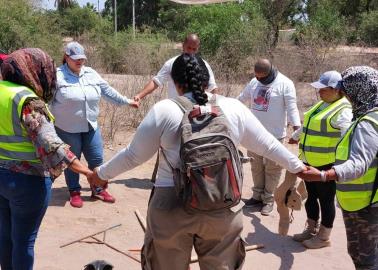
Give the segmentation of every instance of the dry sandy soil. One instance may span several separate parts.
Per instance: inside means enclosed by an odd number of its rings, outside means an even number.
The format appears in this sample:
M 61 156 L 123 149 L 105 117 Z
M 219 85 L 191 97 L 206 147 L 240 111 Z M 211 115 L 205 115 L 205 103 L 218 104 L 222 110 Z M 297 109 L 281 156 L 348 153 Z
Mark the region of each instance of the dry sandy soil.
M 90 197 L 90 193 L 86 179 L 80 178 L 83 189 L 84 208 L 78 209 L 72 208 L 68 202 L 68 192 L 62 176 L 54 182 L 51 202 L 42 224 L 36 246 L 35 270 L 80 270 L 87 263 L 97 259 L 104 259 L 112 263 L 115 270 L 133 270 L 140 269 L 140 264 L 124 255 L 102 244 L 95 244 L 93 239 L 89 238 L 62 248 L 59 246 L 85 237 L 115 225 L 122 224 L 121 226 L 107 232 L 105 242 L 126 253 L 130 249 L 137 249 L 142 246 L 144 234 L 134 214 L 134 210 L 138 209 L 142 215 L 146 215 L 148 200 L 151 188 L 150 178 L 153 170 L 155 159 L 153 158 L 146 163 L 113 179 L 109 186 L 109 190 L 117 199 L 116 204 L 106 204 L 100 201 L 93 201 Z M 295 218 L 286 237 L 277 234 L 278 220 L 278 214 L 275 209 L 270 217 L 261 216 L 258 209 L 244 210 L 244 230 L 243 234 L 248 244 L 263 244 L 265 248 L 248 252 L 243 269 L 252 270 L 278 269 L 283 270 L 291 269 L 296 270 L 328 269 L 341 270 L 353 269 L 353 264 L 347 253 L 345 230 L 340 210 L 338 208 L 333 232 L 331 238 L 332 246 L 318 250 L 307 250 L 299 243 L 295 242 L 289 237 L 293 234 L 303 230 L 306 218 L 304 209 L 293 214 Z M 302 112 L 316 101 L 315 91 L 303 84 L 297 86 L 300 111 Z M 133 136 L 132 132 L 119 132 L 112 147 L 105 147 L 105 160 L 109 160 L 118 150 L 126 146 Z M 250 198 L 252 182 L 249 164 L 244 166 L 245 174 L 243 197 Z M 190 269 L 199 270 L 198 264 L 193 264 Z M 139 252 L 130 252 L 138 258 Z M 298 150 L 290 146 L 293 153 Z M 96 236 L 102 240 L 103 235 Z
M 36 246 L 36 253 L 35 270 L 79 270 L 90 261 L 97 259 L 104 259 L 112 263 L 117 270 L 133 270 L 140 269 L 139 263 L 101 244 L 81 242 L 60 248 L 61 245 L 71 242 L 118 224 L 123 225 L 107 232 L 106 237 L 106 242 L 124 252 L 141 247 L 143 242 L 143 232 L 134 214 L 134 210 L 138 209 L 145 217 L 151 185 L 149 180 L 154 164 L 154 158 L 147 163 L 117 177 L 110 184 L 109 189 L 117 199 L 116 204 L 106 204 L 102 202 L 91 200 L 88 185 L 85 179 L 80 179 L 83 187 L 84 208 L 78 209 L 72 208 L 67 201 L 68 193 L 63 177 L 59 177 L 54 184 L 52 199 L 40 231 Z M 265 248 L 247 253 L 244 269 L 278 269 L 282 270 L 291 269 L 305 270 L 318 269 L 338 269 L 342 270 L 353 269 L 352 261 L 347 254 L 345 230 L 341 215 L 340 209 L 337 209 L 337 215 L 334 230 L 331 238 L 333 246 L 317 250 L 307 250 L 300 244 L 293 241 L 289 236 L 285 237 L 277 235 L 278 215 L 275 209 L 271 216 L 267 217 L 261 216 L 258 209 L 253 210 L 244 210 L 244 230 L 243 235 L 249 244 L 264 244 Z M 305 215 L 304 210 L 294 213 L 295 220 L 290 228 L 289 235 L 301 231 L 305 222 Z M 244 198 L 250 198 L 252 182 L 249 163 L 244 169 L 246 174 L 244 186 Z M 125 146 L 133 134 L 128 133 L 124 135 L 125 142 L 116 146 L 118 150 Z M 106 161 L 115 154 L 116 150 L 106 149 Z M 199 269 L 198 265 L 193 264 L 192 270 Z M 131 252 L 138 258 L 140 253 Z M 96 236 L 102 240 L 103 235 Z M 94 241 L 90 237 L 86 241 Z

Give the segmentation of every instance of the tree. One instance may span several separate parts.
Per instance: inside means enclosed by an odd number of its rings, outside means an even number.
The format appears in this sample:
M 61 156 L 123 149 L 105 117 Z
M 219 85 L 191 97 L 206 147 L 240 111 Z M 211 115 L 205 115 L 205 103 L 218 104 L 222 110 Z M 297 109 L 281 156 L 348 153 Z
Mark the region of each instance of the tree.
M 59 50 L 60 44 L 60 30 L 57 25 L 56 20 L 35 9 L 28 0 L 13 0 L 6 3 L 7 4 L 0 5 L 0 48 L 4 49 L 10 52 L 23 47 L 39 47 L 44 49 L 53 55 Z
M 135 16 L 136 26 L 139 27 L 146 25 L 152 27 L 156 26 L 157 22 L 159 6 L 159 0 L 135 0 Z M 132 25 L 132 0 L 117 0 L 117 29 L 125 29 Z M 104 11 L 105 15 L 109 15 L 113 16 L 114 12 L 114 0 L 105 0 L 105 6 Z
M 365 12 L 362 16 L 362 21 L 358 31 L 358 35 L 360 40 L 371 46 L 378 46 L 378 10 L 369 12 Z
M 58 11 L 59 24 L 61 25 L 62 33 L 67 36 L 74 36 L 78 37 L 82 35 L 86 32 L 89 32 L 97 28 L 101 33 L 101 27 L 105 31 L 109 31 L 109 23 L 105 18 L 99 17 L 95 9 L 91 5 L 83 7 L 76 5 L 72 6 L 74 7 L 67 8 L 59 12 Z
M 55 0 L 55 4 L 54 4 L 57 8 L 60 11 L 64 10 L 64 9 L 72 7 L 78 4 L 77 3 L 75 0 Z
M 325 0 L 320 0 L 318 4 L 312 7 L 311 11 L 308 15 L 308 20 L 297 25 L 294 35 L 295 41 L 299 48 L 304 62 L 304 71 L 309 73 L 313 79 L 317 78 L 321 70 L 323 70 L 327 55 L 330 49 L 345 41 L 346 33 L 345 29 L 346 23 L 344 18 L 333 4 L 332 2 Z
M 269 42 L 270 47 L 275 48 L 278 43 L 279 34 L 279 30 L 286 26 L 291 25 L 292 27 L 295 16 L 299 14 L 302 8 L 303 4 L 301 0 L 257 0 L 257 1 L 264 16 L 269 24 L 269 30 L 267 33 L 267 38 Z

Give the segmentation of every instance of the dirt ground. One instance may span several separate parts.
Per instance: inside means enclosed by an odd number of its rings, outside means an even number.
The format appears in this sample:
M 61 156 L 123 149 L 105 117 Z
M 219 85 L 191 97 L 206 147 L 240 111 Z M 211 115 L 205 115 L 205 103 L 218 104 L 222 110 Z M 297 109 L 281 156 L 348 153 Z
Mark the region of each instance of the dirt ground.
M 134 270 L 141 269 L 139 263 L 120 253 L 102 244 L 96 244 L 94 239 L 89 238 L 62 248 L 60 246 L 85 237 L 119 224 L 122 225 L 107 232 L 105 242 L 123 252 L 133 249 L 142 248 L 144 234 L 133 211 L 138 210 L 145 217 L 147 210 L 147 205 L 151 187 L 150 179 L 155 162 L 153 158 L 141 166 L 120 175 L 110 182 L 109 190 L 117 199 L 116 204 L 106 204 L 100 201 L 93 201 L 90 197 L 90 191 L 85 178 L 81 178 L 82 190 L 84 205 L 81 209 L 72 208 L 68 202 L 68 191 L 62 176 L 57 179 L 53 186 L 52 198 L 40 230 L 36 245 L 35 270 L 81 270 L 85 264 L 98 259 L 105 259 L 113 264 L 115 270 Z M 268 217 L 263 216 L 259 213 L 259 209 L 244 210 L 244 229 L 243 234 L 248 244 L 263 244 L 265 248 L 248 252 L 243 269 L 248 270 L 272 270 L 277 269 L 281 270 L 294 269 L 302 270 L 323 269 L 344 270 L 353 269 L 353 264 L 347 253 L 345 230 L 340 210 L 338 208 L 333 232 L 331 236 L 332 246 L 318 250 L 307 250 L 299 243 L 294 242 L 290 236 L 303 230 L 306 218 L 304 208 L 299 212 L 294 212 L 294 220 L 289 231 L 289 236 L 284 237 L 277 234 L 279 216 L 276 210 Z M 301 116 L 306 109 L 317 101 L 315 91 L 308 84 L 297 83 L 298 106 Z M 133 132 L 118 132 L 112 145 L 105 147 L 105 160 L 109 160 L 119 150 L 125 147 L 132 138 Z M 243 197 L 248 199 L 251 195 L 252 180 L 249 163 L 244 166 L 245 175 L 243 191 Z M 117 89 L 133 89 L 136 87 L 124 87 L 125 82 L 130 82 L 130 78 L 118 77 L 110 81 L 116 85 Z M 235 93 L 239 93 L 244 86 L 234 86 Z M 190 269 L 199 270 L 198 264 L 193 264 Z M 294 154 L 298 149 L 287 145 Z M 139 252 L 129 252 L 138 258 Z M 102 113 L 108 114 L 108 110 L 103 108 Z M 103 234 L 99 234 L 96 238 L 103 239 Z
M 88 238 L 81 242 L 75 243 L 62 248 L 60 246 L 75 240 L 80 239 L 118 224 L 122 225 L 107 232 L 105 241 L 112 246 L 126 253 L 130 249 L 137 249 L 142 246 L 144 234 L 133 211 L 138 209 L 142 215 L 146 216 L 147 204 L 151 186 L 149 181 L 155 161 L 153 158 L 143 165 L 121 175 L 112 180 L 108 188 L 117 199 L 116 204 L 106 204 L 100 201 L 91 200 L 88 185 L 85 179 L 81 177 L 83 188 L 84 207 L 80 209 L 72 208 L 68 202 L 68 192 L 62 176 L 58 178 L 54 184 L 50 206 L 43 221 L 36 246 L 35 270 L 80 270 L 87 263 L 97 259 L 104 259 L 112 263 L 115 270 L 135 270 L 140 269 L 140 264 L 124 255 L 102 244 L 95 244 L 93 239 Z M 317 250 L 307 250 L 299 243 L 294 242 L 290 236 L 302 230 L 305 222 L 305 214 L 304 209 L 300 212 L 294 212 L 295 219 L 289 230 L 289 236 L 283 237 L 277 234 L 278 214 L 276 210 L 268 217 L 262 216 L 257 209 L 244 210 L 244 229 L 243 234 L 248 244 L 263 244 L 265 248 L 248 252 L 243 269 L 250 270 L 278 269 L 282 270 L 291 269 L 295 270 L 328 269 L 337 269 L 344 270 L 353 269 L 353 264 L 347 253 L 345 231 L 340 209 L 337 209 L 337 214 L 331 239 L 333 246 Z M 106 160 L 110 159 L 118 150 L 126 146 L 132 137 L 133 133 L 122 133 L 118 138 L 119 143 L 114 147 L 106 147 Z M 246 176 L 244 181 L 243 198 L 250 198 L 252 182 L 249 163 L 244 168 Z M 198 264 L 193 264 L 190 269 L 199 270 Z M 138 258 L 139 252 L 129 252 Z M 103 234 L 96 236 L 103 240 Z M 292 152 L 297 150 L 291 147 Z

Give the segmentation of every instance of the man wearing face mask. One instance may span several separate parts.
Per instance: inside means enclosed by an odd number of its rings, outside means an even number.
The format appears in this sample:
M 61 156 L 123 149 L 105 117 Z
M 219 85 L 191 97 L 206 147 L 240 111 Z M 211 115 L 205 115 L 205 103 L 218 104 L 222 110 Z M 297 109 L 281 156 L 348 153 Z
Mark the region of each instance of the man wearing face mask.
M 255 64 L 254 69 L 255 77 L 249 82 L 245 88 L 237 98 L 244 103 L 250 103 L 250 108 L 252 112 L 259 120 L 267 130 L 282 143 L 286 135 L 286 127 L 288 122 L 292 125 L 294 130 L 300 129 L 300 118 L 296 102 L 296 92 L 294 84 L 291 80 L 277 70 L 268 59 L 259 59 Z M 272 212 L 274 201 L 273 195 L 279 181 L 282 171 L 281 167 L 274 162 L 252 152 L 248 152 L 249 156 L 253 157 L 251 164 L 252 174 L 254 185 L 252 189 L 253 193 L 251 198 L 245 202 L 245 207 L 250 207 L 261 206 L 261 214 L 267 216 Z

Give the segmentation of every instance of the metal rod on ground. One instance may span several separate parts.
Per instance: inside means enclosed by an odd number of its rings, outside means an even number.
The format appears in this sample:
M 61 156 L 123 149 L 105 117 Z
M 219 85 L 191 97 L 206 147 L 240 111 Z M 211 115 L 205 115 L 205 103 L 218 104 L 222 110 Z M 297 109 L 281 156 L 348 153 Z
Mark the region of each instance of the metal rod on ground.
M 248 251 L 254 250 L 262 248 L 264 248 L 264 245 L 262 244 L 259 244 L 255 245 L 250 245 L 245 247 L 245 250 Z M 194 263 L 198 262 L 198 256 L 194 255 L 191 258 L 190 263 Z
M 146 226 L 147 228 L 146 222 L 142 215 L 140 214 L 139 210 L 134 210 L 134 212 L 144 232 L 146 231 Z
M 77 240 L 75 240 L 60 246 L 60 248 L 62 248 L 75 243 L 80 242 L 80 241 L 91 237 L 99 234 L 115 228 L 120 226 L 123 224 L 119 224 L 112 226 L 104 230 L 102 230 L 98 232 L 92 234 L 81 238 Z
M 91 236 L 91 238 L 95 239 L 97 241 L 102 244 L 103 244 L 112 249 L 130 258 L 139 263 L 141 263 L 141 260 L 126 252 L 122 251 L 107 243 L 102 241 L 94 236 Z

